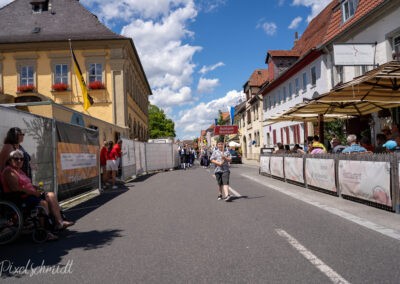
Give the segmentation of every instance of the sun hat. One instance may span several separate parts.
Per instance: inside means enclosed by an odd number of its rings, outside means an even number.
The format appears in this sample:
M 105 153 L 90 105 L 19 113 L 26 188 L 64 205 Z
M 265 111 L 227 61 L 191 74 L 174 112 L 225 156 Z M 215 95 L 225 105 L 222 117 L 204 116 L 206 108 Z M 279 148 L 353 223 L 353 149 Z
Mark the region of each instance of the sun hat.
M 381 145 L 384 147 L 388 149 L 388 150 L 392 150 L 396 148 L 397 146 L 397 145 L 396 141 L 392 140 L 388 140 L 385 144 Z

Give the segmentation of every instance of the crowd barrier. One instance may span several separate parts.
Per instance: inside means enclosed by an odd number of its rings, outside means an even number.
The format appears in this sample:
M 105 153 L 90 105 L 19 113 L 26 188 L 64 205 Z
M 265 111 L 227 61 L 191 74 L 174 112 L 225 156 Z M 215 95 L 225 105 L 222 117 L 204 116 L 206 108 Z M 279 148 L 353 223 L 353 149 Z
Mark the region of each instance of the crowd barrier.
M 303 155 L 297 154 L 264 154 L 260 155 L 260 174 L 264 175 L 302 186 L 308 189 L 313 189 L 343 198 L 359 202 L 362 202 L 375 207 L 400 213 L 399 190 L 399 185 L 400 155 L 396 153 L 382 154 L 323 154 L 313 155 L 307 154 Z

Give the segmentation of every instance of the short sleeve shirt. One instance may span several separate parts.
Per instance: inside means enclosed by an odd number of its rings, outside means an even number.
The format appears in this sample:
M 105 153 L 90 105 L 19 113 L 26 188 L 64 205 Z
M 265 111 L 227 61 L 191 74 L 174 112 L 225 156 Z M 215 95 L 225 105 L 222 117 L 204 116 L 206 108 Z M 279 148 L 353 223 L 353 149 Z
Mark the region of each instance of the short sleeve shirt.
M 222 162 L 222 154 L 225 156 L 230 158 L 231 156 L 230 152 L 228 151 L 222 152 L 218 149 L 217 149 L 215 150 L 214 150 L 210 158 L 210 161 L 216 160 L 218 162 Z M 216 166 L 214 171 L 215 173 L 220 172 L 229 172 L 229 164 L 225 159 L 224 162 L 221 166 Z
M 350 146 L 345 148 L 342 152 L 343 153 L 347 153 L 362 152 L 366 152 L 367 150 L 363 147 L 358 144 L 353 144 Z

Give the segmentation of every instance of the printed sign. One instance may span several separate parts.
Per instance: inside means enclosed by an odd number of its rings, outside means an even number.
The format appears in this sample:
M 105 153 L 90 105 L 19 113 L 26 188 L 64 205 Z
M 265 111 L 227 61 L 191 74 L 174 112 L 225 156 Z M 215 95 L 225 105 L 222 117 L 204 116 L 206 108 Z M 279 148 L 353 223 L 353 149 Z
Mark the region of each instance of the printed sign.
M 270 156 L 260 156 L 260 172 L 263 173 L 271 174 L 270 169 Z
M 306 160 L 306 164 L 305 173 L 307 184 L 313 186 L 335 192 L 338 192 L 335 183 L 335 174 L 334 159 L 315 159 L 311 158 Z
M 279 177 L 284 178 L 283 167 L 283 157 L 271 157 L 270 165 L 271 175 Z
M 392 203 L 390 191 L 390 162 L 360 161 L 340 160 L 339 163 L 339 169 L 338 174 L 339 184 L 342 194 L 356 197 L 362 199 L 381 204 L 389 206 L 392 206 Z
M 238 125 L 216 125 L 214 129 L 214 134 L 217 135 L 222 135 L 237 134 L 238 132 Z
M 290 157 L 286 157 L 284 160 L 285 165 L 284 169 L 285 173 L 285 178 L 294 181 L 301 183 L 304 183 L 303 170 L 303 158 Z

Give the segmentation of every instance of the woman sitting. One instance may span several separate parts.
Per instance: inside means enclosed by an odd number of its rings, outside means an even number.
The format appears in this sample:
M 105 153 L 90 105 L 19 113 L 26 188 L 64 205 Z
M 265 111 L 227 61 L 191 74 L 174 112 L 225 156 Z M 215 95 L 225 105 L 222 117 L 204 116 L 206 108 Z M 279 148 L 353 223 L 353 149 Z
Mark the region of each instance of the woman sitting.
M 57 198 L 53 192 L 42 192 L 38 191 L 38 188 L 33 185 L 30 179 L 22 170 L 24 155 L 22 151 L 18 150 L 15 150 L 10 153 L 4 169 L 1 175 L 1 179 L 3 187 L 3 191 L 5 194 L 20 193 L 20 198 L 29 206 L 36 206 L 39 204 L 46 209 L 46 211 L 51 213 L 54 217 L 56 221 L 56 229 L 63 229 L 73 225 L 75 223 L 63 220 Z

